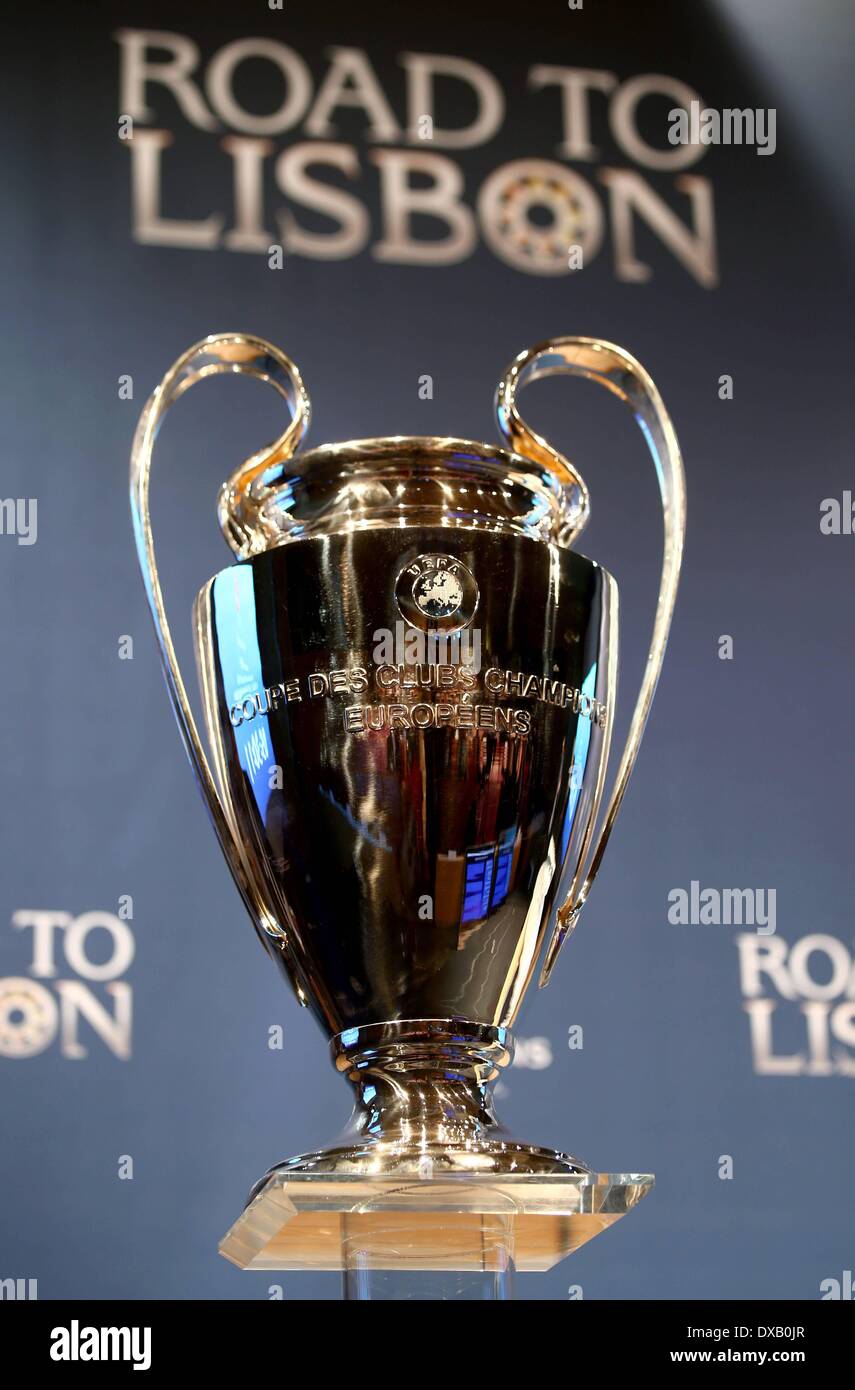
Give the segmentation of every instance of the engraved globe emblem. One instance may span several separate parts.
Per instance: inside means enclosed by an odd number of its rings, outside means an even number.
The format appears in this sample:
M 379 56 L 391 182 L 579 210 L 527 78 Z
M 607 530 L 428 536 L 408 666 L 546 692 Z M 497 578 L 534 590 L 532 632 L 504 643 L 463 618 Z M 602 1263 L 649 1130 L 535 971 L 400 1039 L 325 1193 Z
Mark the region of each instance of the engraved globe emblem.
M 464 596 L 463 586 L 455 575 L 449 571 L 435 571 L 424 574 L 417 578 L 413 586 L 413 597 L 420 610 L 429 617 L 438 618 L 447 618 L 453 616 L 461 606 Z
M 411 561 L 398 574 L 395 587 L 395 597 L 400 613 L 408 623 L 423 630 L 436 629 L 443 631 L 455 630 L 466 626 L 473 619 L 479 600 L 479 588 L 473 575 L 466 565 L 456 557 L 448 554 L 423 554 Z

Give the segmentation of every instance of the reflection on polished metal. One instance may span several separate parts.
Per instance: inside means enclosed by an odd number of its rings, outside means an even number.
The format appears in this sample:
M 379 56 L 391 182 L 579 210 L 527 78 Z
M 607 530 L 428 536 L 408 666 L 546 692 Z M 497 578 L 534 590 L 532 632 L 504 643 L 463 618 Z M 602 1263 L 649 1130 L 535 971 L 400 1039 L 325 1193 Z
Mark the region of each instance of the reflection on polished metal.
M 309 399 L 295 364 L 264 340 L 233 333 L 207 339 L 180 358 L 148 401 L 139 423 L 131 460 L 132 509 L 140 561 L 176 716 L 231 872 L 263 944 L 332 1039 L 334 1062 L 355 1087 L 355 1114 L 338 1144 L 279 1164 L 262 1180 L 220 1249 L 244 1268 L 346 1268 L 354 1238 L 364 1267 L 486 1268 L 490 1223 L 509 1221 L 516 1268 L 546 1268 L 634 1205 L 653 1183 L 646 1175 L 597 1175 L 574 1157 L 512 1139 L 494 1117 L 490 1087 L 511 1053 L 510 1029 L 539 961 L 544 985 L 594 881 L 633 766 L 662 663 L 681 564 L 685 509 L 682 463 L 672 427 L 652 380 L 624 350 L 587 338 L 558 338 L 517 357 L 498 386 L 497 416 L 509 450 L 452 438 L 389 438 L 325 446 L 294 457 L 309 421 Z M 604 798 L 617 678 L 617 584 L 607 572 L 572 548 L 590 514 L 589 492 L 573 466 L 522 421 L 515 401 L 523 384 L 557 372 L 595 379 L 632 407 L 656 465 L 664 511 L 664 561 L 649 659 L 612 792 Z M 165 410 L 196 380 L 224 372 L 247 374 L 271 384 L 287 404 L 290 423 L 280 438 L 241 465 L 221 490 L 217 515 L 238 563 L 214 576 L 197 595 L 194 632 L 211 768 L 191 711 L 166 619 L 149 517 L 149 474 L 155 437 Z

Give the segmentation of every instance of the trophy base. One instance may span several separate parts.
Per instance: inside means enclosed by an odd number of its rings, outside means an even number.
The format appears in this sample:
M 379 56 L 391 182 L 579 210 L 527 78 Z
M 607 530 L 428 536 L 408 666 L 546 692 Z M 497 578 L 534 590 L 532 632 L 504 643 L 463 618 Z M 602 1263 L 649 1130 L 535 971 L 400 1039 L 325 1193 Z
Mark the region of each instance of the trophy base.
M 654 1186 L 651 1174 L 599 1174 L 568 1154 L 515 1140 L 495 1118 L 491 1092 L 499 1068 L 509 1062 L 513 1043 L 505 1029 L 466 1020 L 417 1019 L 375 1024 L 349 1029 L 332 1040 L 335 1065 L 355 1085 L 356 1099 L 352 1120 L 336 1145 L 277 1164 L 255 1187 L 244 1211 L 220 1244 L 220 1252 L 240 1268 L 260 1270 L 416 1270 L 498 1272 L 510 1264 L 519 1271 L 545 1271 L 632 1209 Z
M 219 1244 L 220 1253 L 243 1270 L 368 1270 L 502 1272 L 508 1259 L 519 1272 L 546 1271 L 626 1214 L 653 1188 L 653 1176 L 642 1174 L 514 1174 L 479 1177 L 457 1172 L 430 1178 L 312 1173 L 276 1169 Z

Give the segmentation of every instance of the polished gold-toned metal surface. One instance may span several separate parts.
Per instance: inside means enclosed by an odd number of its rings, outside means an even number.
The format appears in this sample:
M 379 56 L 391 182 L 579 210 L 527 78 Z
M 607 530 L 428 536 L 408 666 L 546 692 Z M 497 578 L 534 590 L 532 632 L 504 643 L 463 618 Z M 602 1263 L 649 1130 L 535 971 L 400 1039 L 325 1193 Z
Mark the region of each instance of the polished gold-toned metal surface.
M 497 416 L 510 450 L 457 439 L 394 437 L 325 446 L 294 457 L 310 419 L 307 391 L 291 359 L 262 340 L 232 333 L 207 339 L 177 361 L 143 411 L 132 454 L 132 506 L 140 560 L 177 719 L 232 874 L 263 943 L 332 1040 L 335 1063 L 354 1085 L 354 1118 L 337 1143 L 272 1169 L 247 1211 L 266 1212 L 321 1183 L 328 1209 L 347 1214 L 355 1181 L 410 1181 L 428 1210 L 449 1178 L 496 1188 L 498 1178 L 551 1189 L 561 1221 L 597 1180 L 581 1160 L 509 1137 L 494 1116 L 490 1088 L 513 1048 L 509 1031 L 534 974 L 545 984 L 595 878 L 634 763 L 664 654 L 681 559 L 685 506 L 682 467 L 673 429 L 652 381 L 624 350 L 586 338 L 558 338 L 518 357 L 498 385 Z M 588 490 L 575 468 L 523 422 L 515 402 L 523 384 L 558 372 L 596 379 L 633 408 L 657 468 L 665 519 L 663 570 L 649 659 L 612 792 L 604 796 L 617 678 L 617 587 L 611 575 L 573 548 L 591 510 Z M 210 766 L 175 657 L 159 582 L 148 510 L 149 473 L 155 436 L 165 410 L 196 380 L 220 372 L 244 372 L 273 386 L 288 407 L 289 424 L 276 443 L 254 453 L 222 487 L 218 520 L 239 562 L 213 577 L 198 594 L 193 621 Z M 281 1247 L 272 1237 L 269 1252 L 325 1240 L 305 1201 Z M 627 1184 L 642 1196 L 652 1179 Z

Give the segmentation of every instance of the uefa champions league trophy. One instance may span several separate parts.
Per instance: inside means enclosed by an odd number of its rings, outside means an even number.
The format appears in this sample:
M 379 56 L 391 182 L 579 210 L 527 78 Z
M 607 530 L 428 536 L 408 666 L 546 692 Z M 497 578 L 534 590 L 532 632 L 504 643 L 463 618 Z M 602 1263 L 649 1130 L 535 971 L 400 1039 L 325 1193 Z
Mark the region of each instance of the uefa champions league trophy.
M 273 345 L 249 335 L 210 336 L 184 354 L 164 377 L 142 412 L 130 460 L 132 508 L 139 557 L 175 714 L 229 868 L 262 943 L 331 1040 L 334 1065 L 353 1086 L 355 1106 L 349 1126 L 331 1146 L 279 1162 L 259 1183 L 220 1248 L 240 1268 L 488 1271 L 546 1269 L 632 1208 L 653 1186 L 649 1174 L 599 1174 L 568 1155 L 513 1138 L 494 1116 L 491 1086 L 512 1055 L 511 1028 L 534 974 L 544 986 L 589 894 L 626 789 L 660 672 L 676 594 L 685 525 L 684 473 L 673 427 L 651 378 L 631 356 L 615 345 L 584 337 L 556 338 L 517 357 L 498 385 L 496 410 L 507 449 L 454 438 L 392 437 L 326 445 L 298 455 L 311 410 L 297 366 Z M 582 376 L 601 383 L 633 409 L 656 466 L 664 514 L 663 567 L 650 651 L 629 733 L 608 798 L 604 794 L 618 666 L 617 586 L 610 574 L 575 549 L 589 515 L 589 491 L 572 465 L 523 421 L 516 404 L 522 386 L 552 373 Z M 289 426 L 275 443 L 253 454 L 220 489 L 218 521 L 238 561 L 206 582 L 195 601 L 194 634 L 209 755 L 204 751 L 174 652 L 157 572 L 148 501 L 152 447 L 165 410 L 196 381 L 229 371 L 271 384 L 288 406 Z

